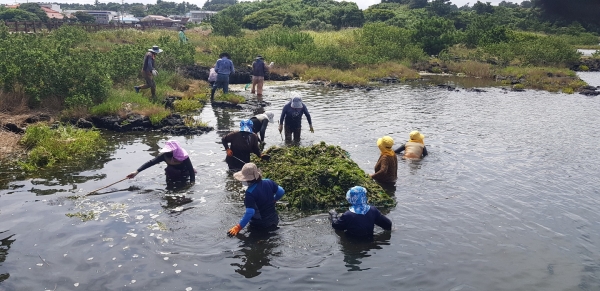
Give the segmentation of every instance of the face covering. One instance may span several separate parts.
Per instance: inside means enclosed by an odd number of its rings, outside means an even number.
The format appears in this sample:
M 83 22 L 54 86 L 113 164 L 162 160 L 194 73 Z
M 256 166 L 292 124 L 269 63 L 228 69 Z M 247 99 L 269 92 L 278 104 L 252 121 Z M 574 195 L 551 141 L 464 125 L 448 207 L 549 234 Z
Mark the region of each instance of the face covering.
M 242 185 L 245 186 L 249 186 L 249 185 L 248 181 L 242 181 Z

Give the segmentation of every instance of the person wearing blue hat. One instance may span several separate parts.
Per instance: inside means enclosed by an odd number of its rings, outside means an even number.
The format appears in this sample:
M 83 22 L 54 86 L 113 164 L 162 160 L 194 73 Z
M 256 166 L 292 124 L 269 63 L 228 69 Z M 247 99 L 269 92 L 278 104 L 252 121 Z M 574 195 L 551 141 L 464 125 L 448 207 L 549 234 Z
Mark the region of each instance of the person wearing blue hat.
M 268 159 L 268 156 L 262 154 L 259 145 L 258 136 L 253 131 L 253 123 L 250 119 L 240 121 L 240 131 L 234 131 L 226 135 L 222 139 L 222 143 L 226 151 L 227 155 L 225 160 L 229 167 L 230 171 L 239 171 L 245 164 L 250 162 L 250 154 L 253 153 L 263 159 Z
M 346 234 L 355 237 L 372 237 L 375 224 L 386 230 L 391 230 L 392 222 L 386 217 L 375 207 L 367 204 L 367 190 L 361 186 L 353 186 L 346 194 L 346 199 L 351 205 L 347 211 L 339 217 L 335 210 L 330 210 L 329 213 L 333 229 L 345 231 Z
M 150 50 L 149 48 L 144 57 L 142 72 L 141 71 L 142 75 L 145 80 L 145 84 L 137 86 L 134 86 L 135 92 L 139 93 L 141 89 L 145 89 L 149 88 L 151 89 L 152 99 L 155 100 L 156 98 L 156 85 L 154 80 L 154 76 L 159 75 L 155 67 L 155 58 L 157 54 L 158 54 L 164 51 L 155 45 Z

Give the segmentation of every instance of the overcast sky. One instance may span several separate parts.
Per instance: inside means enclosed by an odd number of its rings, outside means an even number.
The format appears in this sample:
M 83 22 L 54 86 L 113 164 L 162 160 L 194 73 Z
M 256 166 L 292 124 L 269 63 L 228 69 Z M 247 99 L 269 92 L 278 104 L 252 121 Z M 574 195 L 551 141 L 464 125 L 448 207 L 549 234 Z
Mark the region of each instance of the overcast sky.
M 356 0 L 350 2 L 356 2 L 360 9 L 365 9 L 372 5 L 376 4 L 381 2 L 381 0 Z M 470 7 L 471 6 L 478 1 L 476 0 L 451 0 L 451 2 L 459 7 L 469 3 Z M 79 3 L 83 4 L 87 3 L 90 4 L 94 3 L 94 0 L 59 0 L 55 2 L 64 3 Z M 130 3 L 136 3 L 155 4 L 157 0 L 126 0 L 123 2 Z M 185 1 L 199 6 L 203 6 L 205 2 L 204 0 L 196 1 L 190 0 Z M 493 5 L 497 5 L 503 0 L 484 0 L 481 2 L 489 2 Z M 14 4 L 15 0 L 4 0 L 0 0 L 0 3 L 5 4 Z M 101 3 L 114 2 L 121 2 L 121 0 L 100 0 Z M 30 2 L 52 2 L 48 0 L 44 1 L 39 1 L 33 0 Z M 522 1 L 520 0 L 517 1 L 514 0 L 506 2 L 520 3 Z M 23 3 L 28 2 L 25 0 L 16 0 L 19 3 Z M 164 1 L 177 2 L 183 2 L 176 0 L 166 0 Z

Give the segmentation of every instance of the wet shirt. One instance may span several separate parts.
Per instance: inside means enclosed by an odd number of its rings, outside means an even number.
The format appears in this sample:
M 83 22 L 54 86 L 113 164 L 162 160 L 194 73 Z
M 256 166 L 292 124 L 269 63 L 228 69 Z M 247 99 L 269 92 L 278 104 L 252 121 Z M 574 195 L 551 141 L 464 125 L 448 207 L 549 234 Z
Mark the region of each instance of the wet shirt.
M 259 59 L 255 61 L 254 61 L 252 65 L 252 74 L 253 76 L 264 77 L 267 70 L 265 63 L 261 60 Z
M 345 231 L 349 235 L 357 237 L 366 237 L 373 236 L 374 226 L 377 225 L 386 230 L 391 230 L 392 222 L 386 217 L 374 206 L 370 206 L 369 211 L 363 215 L 354 213 L 350 211 L 346 211 L 340 218 L 334 216 L 332 219 L 332 228 Z
M 420 158 L 424 157 L 428 155 L 426 148 L 423 144 L 415 142 L 408 142 L 406 143 L 394 151 L 398 154 L 400 154 L 403 150 L 404 152 L 404 157 L 407 158 Z
M 274 196 L 278 189 L 278 185 L 274 182 L 268 179 L 264 179 L 251 186 L 255 188 L 250 191 L 246 191 L 244 202 L 245 208 L 251 208 L 255 210 L 254 216 L 250 219 L 250 225 L 253 227 L 266 228 L 278 224 L 279 220 L 278 214 L 275 208 L 276 201 Z
M 152 72 L 152 69 L 153 71 L 155 67 L 154 54 L 151 52 L 147 52 L 144 58 L 143 69 L 144 72 Z
M 235 131 L 228 134 L 222 138 L 222 143 L 225 149 L 232 149 L 234 157 L 227 156 L 226 161 L 230 169 L 241 169 L 245 163 L 250 162 L 250 154 L 253 153 L 260 157 L 261 153 L 258 142 L 258 137 L 254 133 Z M 239 159 L 243 161 L 239 161 Z
M 307 120 L 310 126 L 312 125 L 311 117 L 305 105 L 301 108 L 296 109 L 291 107 L 291 102 L 289 102 L 283 107 L 280 119 L 280 124 L 283 123 L 286 128 L 293 129 L 301 128 L 302 118 L 302 114 L 306 115 Z
M 181 171 L 182 176 L 189 177 L 191 183 L 195 183 L 195 171 L 189 157 L 180 163 L 177 164 L 173 163 L 174 159 L 167 157 L 164 153 L 159 155 L 153 159 L 145 163 L 137 169 L 138 173 L 154 165 L 164 162 L 168 163 L 168 167 L 171 167 L 176 170 Z
M 381 155 L 378 160 L 375 166 L 375 172 L 372 176 L 373 179 L 382 182 L 395 182 L 397 179 L 397 171 L 398 165 L 397 156 Z

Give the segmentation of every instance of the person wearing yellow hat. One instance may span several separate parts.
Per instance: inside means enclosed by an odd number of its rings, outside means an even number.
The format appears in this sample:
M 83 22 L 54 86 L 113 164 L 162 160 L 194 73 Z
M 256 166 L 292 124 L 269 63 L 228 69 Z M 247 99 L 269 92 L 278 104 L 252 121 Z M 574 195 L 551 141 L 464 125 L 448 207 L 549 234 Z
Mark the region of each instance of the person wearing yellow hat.
M 392 183 L 397 180 L 397 163 L 398 165 L 397 157 L 395 153 L 392 148 L 394 141 L 390 136 L 385 136 L 378 139 L 377 144 L 380 150 L 380 156 L 375 166 L 375 173 L 370 175 L 373 179 L 379 182 Z
M 396 154 L 400 154 L 403 150 L 404 152 L 403 158 L 408 159 L 420 159 L 428 155 L 427 149 L 424 144 L 424 138 L 425 136 L 418 131 L 413 131 L 409 133 L 410 140 L 404 144 L 394 151 Z

